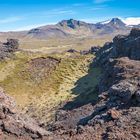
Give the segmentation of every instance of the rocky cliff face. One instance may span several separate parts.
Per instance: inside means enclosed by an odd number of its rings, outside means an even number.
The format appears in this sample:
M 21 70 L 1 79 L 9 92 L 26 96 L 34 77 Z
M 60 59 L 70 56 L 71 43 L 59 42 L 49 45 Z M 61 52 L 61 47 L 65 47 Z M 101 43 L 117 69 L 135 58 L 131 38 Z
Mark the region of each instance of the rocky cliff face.
M 113 42 L 114 42 L 113 52 L 114 57 L 129 57 L 131 59 L 140 60 L 140 36 L 139 31 L 140 33 L 140 29 L 133 29 L 130 34 L 129 36 L 118 36 L 114 38 Z
M 140 46 L 140 29 L 133 29 L 130 34 L 131 35 L 125 36 L 119 36 L 115 37 L 113 43 L 108 43 L 97 53 L 97 57 L 95 63 L 99 66 L 103 68 L 103 72 L 99 83 L 97 89 L 99 95 L 97 102 L 93 102 L 92 106 L 93 110 L 91 111 L 90 104 L 80 108 L 84 114 L 77 122 L 75 126 L 70 126 L 69 125 L 73 116 L 78 112 L 78 109 L 63 111 L 59 112 L 58 117 L 59 118 L 54 125 L 52 131 L 61 139 L 67 139 L 74 140 L 78 139 L 89 140 L 93 139 L 96 140 L 116 140 L 121 139 L 128 140 L 132 139 L 136 140 L 140 139 L 140 132 L 139 134 L 140 126 L 140 119 L 139 121 L 140 115 L 140 52 L 139 54 Z M 87 116 L 85 115 L 88 109 L 89 113 L 88 111 Z M 57 138 L 54 135 L 53 139 Z
M 113 42 L 106 43 L 103 48 L 102 48 L 97 52 L 97 56 L 95 62 L 96 60 L 99 65 L 105 65 L 109 59 L 114 58 L 128 57 L 129 59 L 140 60 L 140 37 L 139 32 L 140 34 L 140 29 L 138 28 L 134 28 L 134 30 L 133 28 L 128 36 L 120 35 L 116 36 L 113 40 Z

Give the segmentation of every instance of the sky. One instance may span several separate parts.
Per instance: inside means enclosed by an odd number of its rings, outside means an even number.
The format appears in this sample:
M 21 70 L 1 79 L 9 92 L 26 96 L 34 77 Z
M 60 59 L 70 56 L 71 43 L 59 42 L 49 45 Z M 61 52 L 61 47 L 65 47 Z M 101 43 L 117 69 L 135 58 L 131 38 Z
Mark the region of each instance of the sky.
M 94 23 L 107 20 L 116 17 L 118 17 L 129 21 L 131 18 L 131 22 L 140 21 L 140 0 L 0 0 L 0 31 L 11 31 L 28 30 L 32 28 L 49 24 L 54 24 L 62 20 L 67 19 L 73 19 L 80 20 L 92 23 Z

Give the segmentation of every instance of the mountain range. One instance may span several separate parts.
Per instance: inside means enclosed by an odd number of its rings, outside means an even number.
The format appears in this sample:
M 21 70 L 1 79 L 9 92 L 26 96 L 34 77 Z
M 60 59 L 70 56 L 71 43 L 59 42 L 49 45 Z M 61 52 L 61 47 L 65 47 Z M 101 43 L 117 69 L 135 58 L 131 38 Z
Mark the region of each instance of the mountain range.
M 48 25 L 35 28 L 32 29 L 28 31 L 9 32 L 1 32 L 0 34 L 0 38 L 6 38 L 31 39 L 41 39 L 46 40 L 52 38 L 60 38 L 75 37 L 80 38 L 84 37 L 97 38 L 107 36 L 114 36 L 118 34 L 125 34 L 129 33 L 132 28 L 135 27 L 139 28 L 140 26 L 140 24 L 136 25 L 129 25 L 123 22 L 121 19 L 117 18 L 111 18 L 113 19 L 103 22 L 99 22 L 94 24 L 92 23 L 87 23 L 85 22 L 72 19 L 67 20 L 63 20 L 54 25 Z

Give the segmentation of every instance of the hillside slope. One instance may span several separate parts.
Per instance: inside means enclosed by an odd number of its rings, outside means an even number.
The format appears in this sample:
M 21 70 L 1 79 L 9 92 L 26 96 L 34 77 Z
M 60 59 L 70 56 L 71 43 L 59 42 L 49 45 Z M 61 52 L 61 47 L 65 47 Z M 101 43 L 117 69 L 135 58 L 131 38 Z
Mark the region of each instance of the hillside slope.
M 140 132 L 139 134 L 140 127 L 140 123 L 139 119 L 140 115 L 140 100 L 139 91 L 140 87 L 139 85 L 140 75 L 139 70 L 140 72 L 140 52 L 139 54 L 140 46 L 140 29 L 133 29 L 130 34 L 131 35 L 125 36 L 118 36 L 114 38 L 114 42 L 106 45 L 98 52 L 96 58 L 94 62 L 94 66 L 99 66 L 103 69 L 101 78 L 96 89 L 99 95 L 98 100 L 94 100 L 90 103 L 89 101 L 86 105 L 75 106 L 73 107 L 73 102 L 67 103 L 61 108 L 57 114 L 56 121 L 52 126 L 50 130 L 56 134 L 50 138 L 54 139 L 58 138 L 62 139 L 73 140 L 79 139 L 88 140 L 94 139 L 95 140 L 110 140 L 114 139 L 115 140 L 122 139 L 127 140 L 131 139 L 138 140 L 140 139 Z

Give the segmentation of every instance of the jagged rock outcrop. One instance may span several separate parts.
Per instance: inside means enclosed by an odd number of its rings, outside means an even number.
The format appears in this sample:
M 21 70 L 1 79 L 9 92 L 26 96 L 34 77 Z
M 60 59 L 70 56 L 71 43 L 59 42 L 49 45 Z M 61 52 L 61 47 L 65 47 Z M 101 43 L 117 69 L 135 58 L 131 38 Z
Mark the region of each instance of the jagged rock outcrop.
M 7 58 L 11 56 L 13 52 L 16 52 L 14 51 L 18 50 L 19 44 L 17 39 L 7 39 L 7 42 L 3 43 L 1 41 L 0 46 L 0 60 L 1 60 L 7 57 Z
M 106 44 L 104 48 L 102 48 L 102 52 L 96 60 L 96 62 L 100 65 L 99 63 L 102 62 L 103 74 L 99 84 L 99 103 L 95 105 L 95 110 L 92 115 L 92 119 L 87 121 L 88 125 L 96 128 L 98 123 L 100 123 L 102 128 L 100 128 L 102 131 L 103 127 L 105 132 L 104 135 L 104 139 L 134 139 L 138 140 L 140 137 L 139 131 L 140 129 L 140 123 L 139 119 L 140 115 L 139 111 L 140 111 L 139 93 L 140 85 L 140 55 L 139 51 L 140 51 L 140 29 L 133 29 L 130 34 L 131 35 L 125 36 L 119 36 L 115 37 L 113 43 Z
M 113 39 L 114 45 L 113 49 L 114 57 L 129 57 L 131 59 L 140 60 L 140 37 L 139 32 L 140 34 L 140 29 L 133 29 L 130 34 L 129 36 L 122 36 L 120 35 L 116 37 Z
M 127 57 L 131 59 L 138 60 L 140 60 L 140 30 L 139 28 L 134 28 L 134 30 L 133 28 L 128 36 L 120 35 L 116 36 L 113 40 L 114 41 L 110 43 L 106 43 L 103 48 L 100 49 L 100 50 L 97 54 L 96 60 L 99 65 L 104 65 L 110 58 L 114 58 Z
M 123 139 L 127 140 L 132 139 L 138 140 L 140 137 L 139 131 L 140 129 L 140 123 L 139 119 L 140 115 L 139 111 L 140 111 L 139 93 L 140 85 L 139 86 L 140 80 L 140 61 L 132 60 L 126 57 L 122 57 L 114 60 L 110 61 L 104 66 L 104 70 L 103 75 L 99 84 L 99 92 L 100 92 L 98 104 L 95 105 L 95 109 L 91 116 L 92 119 L 88 120 L 85 119 L 86 123 L 88 123 L 88 126 L 92 126 L 95 129 L 103 130 L 102 135 L 104 135 L 104 139 Z M 100 124 L 99 126 L 97 125 Z
M 3 47 L 8 48 L 6 49 L 10 52 L 13 52 L 17 50 L 19 48 L 19 44 L 18 39 L 7 39 L 7 42 L 5 43 L 3 43 Z

